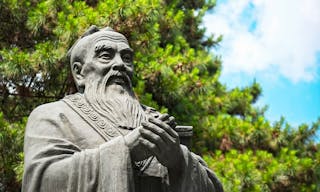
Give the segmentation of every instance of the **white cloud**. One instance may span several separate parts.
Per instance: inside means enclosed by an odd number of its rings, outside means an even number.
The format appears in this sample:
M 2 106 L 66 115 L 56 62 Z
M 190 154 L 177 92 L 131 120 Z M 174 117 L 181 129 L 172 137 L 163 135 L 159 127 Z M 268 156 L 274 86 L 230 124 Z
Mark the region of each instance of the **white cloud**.
M 230 0 L 226 0 L 222 2 L 218 1 L 217 6 L 212 14 L 206 15 L 204 23 L 209 33 L 222 34 L 224 39 L 217 52 L 222 55 L 223 61 L 223 74 L 229 74 L 241 72 L 254 75 L 254 74 L 264 72 L 278 76 L 280 75 L 294 82 L 305 81 L 312 81 L 318 78 L 317 70 L 320 64 L 316 60 L 316 55 L 320 53 L 320 0 L 308 0 L 304 1 L 298 0 L 283 0 L 279 1 L 273 0 L 240 0 L 234 1 Z

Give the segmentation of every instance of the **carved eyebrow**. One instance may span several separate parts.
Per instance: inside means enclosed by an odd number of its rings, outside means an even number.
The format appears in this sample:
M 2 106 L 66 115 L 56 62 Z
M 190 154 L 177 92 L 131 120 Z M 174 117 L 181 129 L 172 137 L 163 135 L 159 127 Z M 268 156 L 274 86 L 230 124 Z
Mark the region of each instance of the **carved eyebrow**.
M 134 53 L 133 49 L 129 48 L 127 48 L 120 50 L 121 53 L 126 52 L 128 52 L 132 54 Z
M 96 45 L 95 48 L 95 53 L 97 54 L 102 52 L 103 51 L 108 51 L 113 50 L 115 49 L 110 46 L 103 44 L 100 45 Z

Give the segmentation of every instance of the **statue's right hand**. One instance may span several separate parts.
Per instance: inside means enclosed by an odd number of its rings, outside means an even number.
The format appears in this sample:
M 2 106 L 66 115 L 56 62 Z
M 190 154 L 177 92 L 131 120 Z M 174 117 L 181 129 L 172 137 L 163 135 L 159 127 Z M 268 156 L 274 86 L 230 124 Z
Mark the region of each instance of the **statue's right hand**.
M 151 152 L 146 149 L 141 142 L 140 138 L 142 137 L 139 129 L 142 129 L 142 127 L 138 127 L 133 130 L 133 131 L 126 135 L 124 137 L 125 142 L 129 149 L 131 158 L 134 161 L 140 161 L 146 159 L 151 156 Z

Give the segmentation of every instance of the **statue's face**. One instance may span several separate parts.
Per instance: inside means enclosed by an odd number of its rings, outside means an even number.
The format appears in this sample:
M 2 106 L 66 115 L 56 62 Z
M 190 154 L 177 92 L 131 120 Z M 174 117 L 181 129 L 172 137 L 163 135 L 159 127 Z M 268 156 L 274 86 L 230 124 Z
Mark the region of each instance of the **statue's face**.
M 129 47 L 127 39 L 121 34 L 113 31 L 105 31 L 101 30 L 94 33 L 83 37 L 75 44 L 72 50 L 70 59 L 73 75 L 79 89 L 79 92 L 83 94 L 87 101 L 94 110 L 107 119 L 111 119 L 114 126 L 136 127 L 140 126 L 142 120 L 145 120 L 144 112 L 132 89 L 131 81 L 133 74 L 133 50 Z
M 89 50 L 88 50 L 84 65 L 84 72 L 85 84 L 91 83 L 92 80 L 100 81 L 106 77 L 108 79 L 105 86 L 117 85 L 122 87 L 128 90 L 131 89 L 131 79 L 133 75 L 133 52 L 122 35 L 118 33 L 114 32 L 103 32 L 96 36 L 91 37 L 90 42 Z

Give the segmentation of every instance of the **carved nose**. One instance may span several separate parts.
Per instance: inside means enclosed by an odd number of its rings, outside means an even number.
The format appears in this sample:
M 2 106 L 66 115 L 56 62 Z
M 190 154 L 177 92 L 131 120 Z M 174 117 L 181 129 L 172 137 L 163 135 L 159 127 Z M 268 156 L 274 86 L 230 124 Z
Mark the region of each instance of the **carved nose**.
M 112 65 L 112 69 L 115 70 L 121 71 L 125 71 L 125 66 L 123 62 L 121 61 L 117 61 Z

